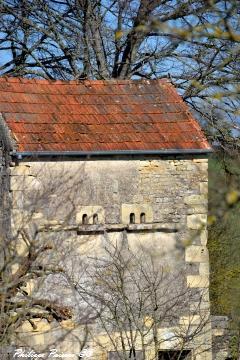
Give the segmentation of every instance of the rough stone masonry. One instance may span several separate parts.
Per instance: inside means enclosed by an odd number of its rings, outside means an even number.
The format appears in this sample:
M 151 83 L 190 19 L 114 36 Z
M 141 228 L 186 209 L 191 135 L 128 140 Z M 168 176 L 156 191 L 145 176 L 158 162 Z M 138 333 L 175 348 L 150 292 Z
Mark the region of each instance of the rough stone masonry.
M 173 268 L 185 268 L 186 287 L 203 290 L 201 302 L 189 303 L 185 314 L 180 314 L 177 326 L 186 323 L 195 323 L 200 324 L 203 311 L 205 317 L 210 316 L 208 292 L 209 280 L 209 267 L 206 224 L 207 218 L 207 158 L 185 156 L 183 157 L 152 158 L 107 160 L 103 159 L 83 161 L 53 161 L 49 162 L 33 161 L 20 161 L 17 166 L 11 167 L 12 227 L 16 228 L 29 225 L 29 220 L 40 226 L 49 228 L 39 236 L 43 241 L 44 237 L 53 235 L 58 228 L 57 237 L 68 244 L 71 238 L 75 245 L 79 243 L 77 253 L 90 256 L 99 253 L 104 242 L 104 235 L 102 231 L 96 232 L 96 227 L 93 223 L 94 214 L 98 215 L 98 227 L 110 229 L 111 239 L 122 238 L 122 233 L 117 227 L 132 226 L 132 230 L 127 232 L 127 240 L 130 248 L 138 251 L 141 246 L 152 256 L 160 261 L 164 258 Z M 196 353 L 195 359 L 211 359 L 211 325 L 209 320 L 203 326 L 201 338 L 197 337 L 192 341 L 198 343 L 191 346 Z M 34 344 L 43 345 L 48 335 L 43 332 L 44 326 L 40 324 L 39 331 L 35 331 Z M 82 221 L 84 213 L 88 216 L 88 226 L 83 226 Z M 134 224 L 130 224 L 130 213 L 135 215 Z M 144 223 L 140 223 L 140 217 L 142 213 L 146 214 Z M 78 272 L 78 267 L 75 263 L 74 272 Z M 33 210 L 29 218 L 29 207 Z M 162 348 L 167 348 L 163 341 Z M 158 331 L 166 331 L 166 328 Z M 32 331 L 31 326 L 27 328 Z

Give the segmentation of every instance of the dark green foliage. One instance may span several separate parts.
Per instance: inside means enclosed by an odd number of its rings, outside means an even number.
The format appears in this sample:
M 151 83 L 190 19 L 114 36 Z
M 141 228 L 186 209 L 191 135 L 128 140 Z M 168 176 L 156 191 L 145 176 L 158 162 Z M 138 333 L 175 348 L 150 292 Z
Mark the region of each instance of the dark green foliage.
M 216 154 L 209 159 L 209 210 L 210 218 L 208 247 L 210 254 L 211 281 L 210 294 L 211 299 L 212 313 L 216 315 L 225 315 L 229 316 L 232 330 L 237 334 L 234 338 L 231 348 L 232 353 L 237 352 L 239 341 L 240 319 L 240 156 L 236 156 L 232 157 L 220 154 Z

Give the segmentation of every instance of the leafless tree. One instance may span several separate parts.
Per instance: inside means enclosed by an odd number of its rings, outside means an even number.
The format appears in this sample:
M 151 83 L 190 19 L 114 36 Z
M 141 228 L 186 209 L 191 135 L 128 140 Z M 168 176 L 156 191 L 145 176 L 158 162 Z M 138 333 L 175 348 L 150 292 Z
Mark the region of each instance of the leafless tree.
M 231 123 L 230 128 L 236 144 L 236 134 L 239 130 L 238 116 L 239 112 L 238 84 L 239 80 L 239 16 L 237 0 L 192 1 L 188 0 L 175 1 L 171 0 L 51 0 L 0 0 L 0 22 L 1 26 L 0 41 L 0 71 L 1 75 L 22 76 L 34 76 L 52 79 L 103 79 L 156 78 L 169 77 L 187 102 L 220 133 L 222 129 L 215 115 L 215 108 L 219 109 Z
M 101 256 L 95 257 L 88 256 L 88 265 L 85 269 L 85 281 L 76 283 L 76 290 L 84 302 L 88 304 L 96 318 L 95 327 L 88 328 L 92 344 L 109 353 L 110 359 L 158 359 L 160 349 L 168 348 L 172 350 L 165 350 L 165 356 L 177 360 L 191 356 L 187 349 L 194 347 L 195 355 L 209 350 L 211 346 L 206 339 L 210 336 L 209 317 L 209 309 L 206 305 L 206 289 L 189 289 L 186 285 L 186 273 L 183 265 L 171 267 L 168 263 L 159 259 L 155 259 L 145 250 L 135 252 L 127 241 L 127 235 L 123 233 L 123 241 L 116 242 L 109 239 L 105 233 L 105 248 Z M 104 341 L 98 336 L 104 333 Z M 190 304 L 195 304 L 192 308 Z
M 73 239 L 71 249 L 63 244 L 63 235 L 67 230 L 71 236 L 72 231 L 76 231 L 76 225 L 71 224 L 72 219 L 75 215 L 76 209 L 73 200 L 76 189 L 80 187 L 82 181 L 79 175 L 75 177 L 67 172 L 63 165 L 60 178 L 56 179 L 42 164 L 39 169 L 47 178 L 44 184 L 40 180 L 39 172 L 28 176 L 29 165 L 23 164 L 19 166 L 10 166 L 11 176 L 10 188 L 5 188 L 4 198 L 8 197 L 9 208 L 1 212 L 0 274 L 0 347 L 4 355 L 8 346 L 29 345 L 29 331 L 38 331 L 39 321 L 43 322 L 48 333 L 52 328 L 55 332 L 62 328 L 64 331 L 60 332 L 58 336 L 50 337 L 45 347 L 52 345 L 56 346 L 56 342 L 63 341 L 70 331 L 68 324 L 75 318 L 74 295 L 74 283 L 66 283 L 65 271 L 70 274 L 71 265 L 75 258 L 71 256 L 76 246 Z M 83 323 L 78 341 L 80 350 L 83 346 L 87 336 L 86 322 L 89 318 L 86 309 L 77 319 Z M 60 195 L 64 192 L 68 193 L 64 200 L 68 210 L 62 215 L 62 199 Z M 61 211 L 61 221 L 55 219 Z M 52 204 L 48 214 L 48 204 Z M 45 209 L 45 219 L 42 212 Z M 64 291 L 69 293 L 64 297 Z M 64 330 L 65 323 L 68 327 Z M 27 325 L 28 331 L 24 332 Z

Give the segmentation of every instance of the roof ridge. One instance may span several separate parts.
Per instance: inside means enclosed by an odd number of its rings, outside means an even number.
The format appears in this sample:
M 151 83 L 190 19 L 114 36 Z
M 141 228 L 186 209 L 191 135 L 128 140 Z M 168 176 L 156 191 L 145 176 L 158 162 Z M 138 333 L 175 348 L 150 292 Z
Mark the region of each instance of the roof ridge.
M 93 80 L 89 79 L 83 80 L 67 80 L 49 79 L 27 78 L 21 77 L 7 76 L 3 76 L 1 77 L 0 78 L 0 82 L 19 83 L 36 83 L 60 85 L 82 85 L 80 84 L 86 85 L 97 84 L 101 85 L 118 84 L 138 84 L 136 83 L 150 84 L 154 82 L 161 83 L 171 84 L 170 80 L 166 78 L 156 79 L 117 79 L 97 80 Z

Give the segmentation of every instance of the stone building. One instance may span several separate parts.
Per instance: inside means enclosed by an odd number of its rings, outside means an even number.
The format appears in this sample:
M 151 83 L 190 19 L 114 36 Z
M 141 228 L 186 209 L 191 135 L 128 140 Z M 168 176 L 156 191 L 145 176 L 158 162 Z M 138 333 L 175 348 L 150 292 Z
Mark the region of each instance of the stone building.
M 209 267 L 206 224 L 207 218 L 208 166 L 207 156 L 211 149 L 198 124 L 172 85 L 167 80 L 139 81 L 52 81 L 9 78 L 1 78 L 0 83 L 0 117 L 2 154 L 1 159 L 1 204 L 5 230 L 18 237 L 20 253 L 25 251 L 20 229 L 37 232 L 38 241 L 57 240 L 59 248 L 63 245 L 68 249 L 67 259 L 60 259 L 67 269 L 70 262 L 73 267 L 71 271 L 80 283 L 78 266 L 82 255 L 94 264 L 93 258 L 102 257 L 108 240 L 112 244 L 127 244 L 124 251 L 148 256 L 159 268 L 170 274 L 165 295 L 173 297 L 166 303 L 171 304 L 177 293 L 178 297 L 176 308 L 172 308 L 173 317 L 154 320 L 152 313 L 141 314 L 145 320 L 144 336 L 134 328 L 135 340 L 123 348 L 129 329 L 125 330 L 124 341 L 113 340 L 99 324 L 92 330 L 93 336 L 88 345 L 92 350 L 91 359 L 117 359 L 123 352 L 127 358 L 154 360 L 158 351 L 158 359 L 225 359 L 223 351 L 219 357 L 212 357 L 212 330 L 210 316 L 208 289 L 209 285 Z M 48 342 L 50 325 L 40 319 L 36 320 L 34 331 L 27 321 L 22 327 L 25 339 L 31 337 L 32 344 L 42 346 Z M 57 300 L 63 298 L 71 306 L 69 289 L 63 287 Z M 80 328 L 63 321 L 65 329 L 72 329 L 76 337 L 81 332 Z M 47 293 L 54 297 L 53 280 L 46 285 Z M 156 322 L 155 334 L 159 340 L 154 342 L 148 340 Z M 112 323 L 114 340 L 122 330 Z M 27 285 L 29 293 L 34 291 L 35 283 L 30 281 Z M 77 349 L 75 342 L 70 349 Z M 11 222 L 7 222 L 9 211 Z M 147 339 L 143 347 L 142 339 Z

